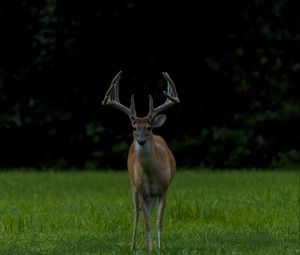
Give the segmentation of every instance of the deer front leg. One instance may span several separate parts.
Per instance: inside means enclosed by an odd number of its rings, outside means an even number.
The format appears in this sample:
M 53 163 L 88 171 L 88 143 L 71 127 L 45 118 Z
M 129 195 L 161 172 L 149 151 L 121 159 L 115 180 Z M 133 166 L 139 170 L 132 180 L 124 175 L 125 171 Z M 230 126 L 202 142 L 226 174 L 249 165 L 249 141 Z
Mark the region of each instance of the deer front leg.
M 158 248 L 161 249 L 162 230 L 162 226 L 164 211 L 166 203 L 166 195 L 159 197 L 158 209 L 157 222 L 157 228 L 158 244 Z
M 153 250 L 153 244 L 151 230 L 151 210 L 150 206 L 148 197 L 140 197 L 142 209 L 143 210 L 145 226 L 146 238 L 146 242 L 147 250 L 148 252 Z
M 138 193 L 134 190 L 133 193 L 133 197 L 134 211 L 134 215 L 133 228 L 132 239 L 131 250 L 134 250 L 135 246 L 136 238 L 137 227 L 138 223 L 139 215 L 140 206 Z

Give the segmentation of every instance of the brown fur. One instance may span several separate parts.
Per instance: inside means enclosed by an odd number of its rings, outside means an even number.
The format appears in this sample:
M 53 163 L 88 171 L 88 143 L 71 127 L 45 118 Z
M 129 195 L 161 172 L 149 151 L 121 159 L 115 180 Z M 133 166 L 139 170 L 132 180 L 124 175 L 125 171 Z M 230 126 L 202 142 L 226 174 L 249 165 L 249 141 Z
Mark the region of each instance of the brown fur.
M 128 156 L 127 166 L 131 183 L 136 191 L 141 195 L 145 197 L 146 196 L 162 195 L 166 192 L 169 185 L 176 171 L 176 164 L 175 159 L 173 154 L 162 137 L 157 135 L 152 135 L 148 142 L 154 143 L 154 157 L 151 156 L 151 160 L 150 160 L 145 164 L 141 163 L 139 156 L 135 149 L 135 140 L 131 145 Z M 147 192 L 147 188 L 153 181 L 158 183 L 159 189 L 159 193 L 157 194 Z
M 118 86 L 122 71 L 120 71 L 114 78 L 102 102 L 103 105 L 108 105 L 124 113 L 129 116 L 132 123 L 134 140 L 129 150 L 127 163 L 129 176 L 132 184 L 134 208 L 135 209 L 133 225 L 132 245 L 131 248 L 134 249 L 136 239 L 137 225 L 141 208 L 144 215 L 147 251 L 153 250 L 153 245 L 151 231 L 151 212 L 155 202 L 158 202 L 157 228 L 158 248 L 161 249 L 162 229 L 162 223 L 164 211 L 166 203 L 166 195 L 168 187 L 176 171 L 176 163 L 173 155 L 163 138 L 157 135 L 153 135 L 152 129 L 163 125 L 166 119 L 166 114 L 158 114 L 173 105 L 179 103 L 179 100 L 174 83 L 166 72 L 162 73 L 168 84 L 167 92 L 163 92 L 167 98 L 165 102 L 156 108 L 153 107 L 153 99 L 149 94 L 149 112 L 147 117 L 141 118 L 136 116 L 135 104 L 133 94 L 131 97 L 131 104 L 130 109 L 120 103 Z
M 140 131 L 134 131 L 134 140 L 129 150 L 127 163 L 129 175 L 133 191 L 133 197 L 135 212 L 134 216 L 132 242 L 131 248 L 134 249 L 136 237 L 136 232 L 140 208 L 144 214 L 146 237 L 147 250 L 151 251 L 153 247 L 151 229 L 151 212 L 155 204 L 158 204 L 157 226 L 158 234 L 158 248 L 161 249 L 162 224 L 167 195 L 166 195 L 168 187 L 174 177 L 176 170 L 176 162 L 174 156 L 163 138 L 157 135 L 153 135 L 152 131 L 147 129 L 147 121 L 140 121 L 143 119 L 139 119 L 138 128 Z M 141 136 L 146 138 L 146 143 L 142 146 L 139 147 L 138 142 L 139 137 L 138 132 L 143 133 Z

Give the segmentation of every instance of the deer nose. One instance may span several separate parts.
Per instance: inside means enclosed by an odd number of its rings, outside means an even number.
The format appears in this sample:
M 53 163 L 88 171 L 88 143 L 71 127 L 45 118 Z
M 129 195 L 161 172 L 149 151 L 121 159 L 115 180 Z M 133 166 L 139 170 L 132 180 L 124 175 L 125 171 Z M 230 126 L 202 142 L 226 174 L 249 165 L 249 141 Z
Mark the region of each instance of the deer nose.
M 146 143 L 146 140 L 138 140 L 138 144 L 142 146 Z

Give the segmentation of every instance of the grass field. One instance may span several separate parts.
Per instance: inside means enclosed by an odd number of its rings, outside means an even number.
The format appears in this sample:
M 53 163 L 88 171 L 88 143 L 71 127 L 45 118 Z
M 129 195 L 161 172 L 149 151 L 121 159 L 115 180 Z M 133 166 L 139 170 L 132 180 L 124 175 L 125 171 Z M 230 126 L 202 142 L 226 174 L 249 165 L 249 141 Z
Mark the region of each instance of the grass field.
M 299 173 L 295 171 L 208 171 L 204 170 L 194 171 L 179 170 L 169 190 L 169 197 L 164 222 L 162 254 L 243 254 L 277 255 L 300 254 L 299 241 Z M 131 192 L 127 172 L 99 172 L 89 171 L 71 172 L 1 171 L 0 179 L 0 255 L 26 254 L 30 255 L 39 254 L 131 254 L 130 247 L 132 212 Z M 138 231 L 137 250 L 132 254 L 144 254 L 144 233 L 141 219 Z

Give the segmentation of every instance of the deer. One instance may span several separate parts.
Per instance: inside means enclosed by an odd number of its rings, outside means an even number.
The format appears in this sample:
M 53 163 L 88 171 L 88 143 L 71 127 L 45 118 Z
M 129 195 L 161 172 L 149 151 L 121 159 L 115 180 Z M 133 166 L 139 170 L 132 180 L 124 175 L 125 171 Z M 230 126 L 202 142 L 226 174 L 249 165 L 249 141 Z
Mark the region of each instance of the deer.
M 176 172 L 176 164 L 175 157 L 165 141 L 161 136 L 153 134 L 152 130 L 162 126 L 166 120 L 166 115 L 160 113 L 170 107 L 180 102 L 179 101 L 175 85 L 167 72 L 162 73 L 163 77 L 167 80 L 167 91 L 162 91 L 166 97 L 166 101 L 154 109 L 153 98 L 149 94 L 149 111 L 146 117 L 137 117 L 135 106 L 134 95 L 131 95 L 131 104 L 129 108 L 120 103 L 119 96 L 119 83 L 122 72 L 121 70 L 113 79 L 109 88 L 106 93 L 102 104 L 112 107 L 128 115 L 130 119 L 133 131 L 133 141 L 129 149 L 127 161 L 127 165 L 129 177 L 132 189 L 134 211 L 131 250 L 135 250 L 137 228 L 140 210 L 143 213 L 146 238 L 146 248 L 148 252 L 153 251 L 153 243 L 151 229 L 151 219 L 152 209 L 157 205 L 157 245 L 159 250 L 161 250 L 162 242 L 162 229 L 163 217 L 166 205 L 168 188 Z

